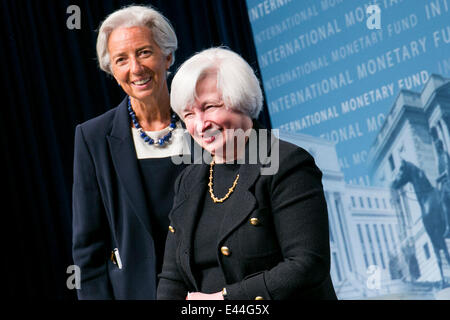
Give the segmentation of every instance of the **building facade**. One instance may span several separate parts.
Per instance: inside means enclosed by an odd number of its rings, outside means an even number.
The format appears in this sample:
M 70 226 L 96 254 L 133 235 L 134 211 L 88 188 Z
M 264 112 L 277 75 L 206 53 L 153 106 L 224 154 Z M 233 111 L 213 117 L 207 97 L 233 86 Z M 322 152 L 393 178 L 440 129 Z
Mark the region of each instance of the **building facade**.
M 404 160 L 416 166 L 425 176 L 434 189 L 437 185 L 436 181 L 439 175 L 436 146 L 438 139 L 443 142 L 445 152 L 449 153 L 450 147 L 449 133 L 450 123 L 450 80 L 434 74 L 429 77 L 421 92 L 406 90 L 400 91 L 369 153 L 369 161 L 371 168 L 371 182 L 376 186 L 389 188 L 393 180 L 399 173 L 399 168 Z M 418 199 L 418 192 L 413 183 L 408 183 L 395 192 L 393 203 L 395 210 L 399 227 L 398 231 L 402 257 L 406 262 L 400 271 L 405 279 L 410 282 L 433 283 L 442 280 L 437 262 L 437 256 L 434 251 L 432 242 L 424 226 L 424 211 Z M 443 258 L 446 275 L 450 270 L 448 265 Z M 443 255 L 442 249 L 439 255 Z
M 398 224 L 394 206 L 388 189 L 380 187 L 373 187 L 346 185 L 344 177 L 340 167 L 334 143 L 327 140 L 302 134 L 280 131 L 279 135 L 281 139 L 300 146 L 312 154 L 323 174 L 322 181 L 328 208 L 330 235 L 331 261 L 331 274 L 337 295 L 339 299 L 368 299 L 383 296 L 404 290 L 404 283 L 395 260 L 395 253 L 399 248 Z

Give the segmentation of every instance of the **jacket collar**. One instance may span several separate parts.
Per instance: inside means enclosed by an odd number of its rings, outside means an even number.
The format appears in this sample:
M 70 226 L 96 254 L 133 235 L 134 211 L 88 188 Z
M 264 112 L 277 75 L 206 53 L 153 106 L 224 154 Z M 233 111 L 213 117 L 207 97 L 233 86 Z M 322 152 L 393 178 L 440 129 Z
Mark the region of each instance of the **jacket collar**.
M 261 172 L 261 163 L 259 157 L 257 157 L 257 163 L 249 163 L 250 159 L 250 152 L 259 152 L 259 147 L 260 129 L 265 129 L 258 122 L 254 121 L 253 124 L 253 130 L 248 141 L 258 141 L 258 150 L 252 149 L 249 146 L 250 142 L 246 144 L 245 153 L 245 163 L 241 164 L 238 172 L 239 176 L 238 184 L 240 185 L 230 197 L 227 201 L 233 201 L 233 206 L 238 210 L 228 213 L 222 224 L 218 239 L 218 246 L 220 246 L 225 240 L 228 235 L 240 225 L 243 221 L 247 219 L 250 214 L 255 208 L 257 204 L 255 196 L 250 190 L 260 176 Z M 270 142 L 267 149 L 270 153 Z
M 124 188 L 135 213 L 150 235 L 152 234 L 151 230 L 149 210 L 144 192 L 142 179 L 138 167 L 138 162 L 131 132 L 131 122 L 127 108 L 127 96 L 118 106 L 112 125 L 111 134 L 106 136 L 109 143 L 113 163 L 121 184 Z

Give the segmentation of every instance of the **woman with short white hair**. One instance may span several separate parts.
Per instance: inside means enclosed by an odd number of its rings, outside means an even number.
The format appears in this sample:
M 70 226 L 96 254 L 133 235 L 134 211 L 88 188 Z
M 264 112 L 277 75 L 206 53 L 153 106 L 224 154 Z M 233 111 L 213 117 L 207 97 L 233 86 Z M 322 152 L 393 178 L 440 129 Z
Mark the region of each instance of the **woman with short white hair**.
M 191 57 L 188 62 L 184 63 L 177 72 L 177 76 L 173 80 L 173 87 L 176 89 L 171 91 L 171 106 L 176 113 L 181 114 L 185 106 L 193 102 L 195 95 L 195 87 L 199 79 L 202 75 L 206 74 L 207 70 L 214 70 L 217 74 L 217 83 L 226 106 L 239 110 L 254 119 L 257 118 L 262 108 L 263 102 L 262 93 L 258 79 L 249 65 L 241 56 L 234 52 L 225 48 L 218 47 L 205 50 Z
M 140 6 L 129 6 L 112 13 L 100 25 L 97 41 L 97 55 L 100 68 L 112 76 L 126 94 L 125 99 L 115 108 L 78 126 L 75 135 L 74 180 L 73 189 L 73 260 L 81 268 L 81 289 L 77 291 L 80 299 L 156 299 L 157 274 L 161 271 L 165 240 L 169 223 L 168 216 L 173 200 L 173 184 L 178 174 L 185 166 L 173 164 L 171 157 L 182 153 L 183 139 L 183 129 L 177 115 L 171 111 L 167 79 L 168 70 L 174 61 L 177 47 L 177 38 L 169 21 L 152 7 Z
M 211 299 L 250 300 L 275 299 L 337 299 L 330 277 L 330 254 L 327 209 L 321 180 L 322 174 L 311 155 L 299 147 L 277 139 L 259 139 L 267 132 L 255 121 L 262 107 L 262 95 L 258 80 L 250 66 L 237 54 L 224 48 L 213 48 L 201 52 L 184 62 L 177 72 L 172 82 L 171 97 L 172 107 L 183 120 L 191 136 L 210 154 L 211 162 L 187 167 L 180 175 L 176 182 L 174 203 L 170 216 L 170 232 L 167 238 L 165 256 L 157 294 L 158 299 L 181 299 L 196 300 Z M 278 170 L 263 175 L 263 168 L 269 163 L 265 160 L 278 161 Z M 260 156 L 256 164 L 249 161 L 254 151 Z M 260 154 L 259 149 L 267 150 L 266 154 Z M 237 131 L 244 135 L 242 140 Z M 245 141 L 239 145 L 236 140 Z

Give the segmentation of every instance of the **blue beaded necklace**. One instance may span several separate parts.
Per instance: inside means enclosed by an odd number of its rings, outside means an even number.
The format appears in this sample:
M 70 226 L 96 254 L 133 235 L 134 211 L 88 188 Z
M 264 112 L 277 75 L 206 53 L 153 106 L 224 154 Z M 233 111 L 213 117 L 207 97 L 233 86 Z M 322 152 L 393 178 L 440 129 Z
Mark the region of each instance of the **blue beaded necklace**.
M 178 120 L 178 116 L 174 113 L 172 111 L 171 118 L 171 122 L 169 126 L 169 132 L 164 136 L 156 141 L 148 136 L 139 124 L 135 113 L 133 109 L 132 108 L 130 99 L 128 96 L 128 110 L 131 117 L 133 123 L 139 133 L 141 138 L 147 143 L 150 145 L 157 145 L 162 146 L 167 143 L 168 143 L 170 139 L 172 136 L 172 132 L 176 127 L 176 123 Z

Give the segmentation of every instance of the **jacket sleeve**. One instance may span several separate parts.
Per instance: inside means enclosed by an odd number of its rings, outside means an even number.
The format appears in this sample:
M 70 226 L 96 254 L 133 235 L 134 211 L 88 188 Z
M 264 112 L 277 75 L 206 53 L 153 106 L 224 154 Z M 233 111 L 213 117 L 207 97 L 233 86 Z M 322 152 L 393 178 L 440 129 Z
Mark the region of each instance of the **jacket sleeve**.
M 159 274 L 159 282 L 157 290 L 157 300 L 183 300 L 186 298 L 188 291 L 183 278 L 178 268 L 177 260 L 178 236 L 177 231 L 178 229 L 176 225 L 173 225 L 174 229 L 174 232 L 168 232 L 165 248 L 164 260 L 161 274 Z M 175 182 L 175 187 L 174 204 L 172 210 L 177 207 L 181 197 L 182 191 L 180 193 L 180 186 L 185 170 L 180 173 Z M 171 212 L 168 217 L 171 218 Z M 171 224 L 172 226 L 172 219 Z
M 87 145 L 81 126 L 77 126 L 75 136 L 74 169 L 73 194 L 73 225 L 72 248 L 73 258 L 75 265 L 79 266 L 81 271 L 81 287 L 77 292 L 79 299 L 113 299 L 113 294 L 107 273 L 108 253 L 109 249 L 107 241 L 108 237 L 108 224 L 96 177 L 93 159 Z
M 312 157 L 304 149 L 297 148 L 281 161 L 278 173 L 273 176 L 270 187 L 272 207 L 272 216 L 279 245 L 283 258 L 281 262 L 271 269 L 248 276 L 243 281 L 227 286 L 227 299 L 234 300 L 252 300 L 257 297 L 280 300 L 303 296 L 308 299 L 310 293 L 315 291 L 329 281 L 330 261 L 329 235 L 327 209 L 321 181 L 322 174 L 316 166 Z

